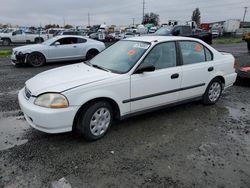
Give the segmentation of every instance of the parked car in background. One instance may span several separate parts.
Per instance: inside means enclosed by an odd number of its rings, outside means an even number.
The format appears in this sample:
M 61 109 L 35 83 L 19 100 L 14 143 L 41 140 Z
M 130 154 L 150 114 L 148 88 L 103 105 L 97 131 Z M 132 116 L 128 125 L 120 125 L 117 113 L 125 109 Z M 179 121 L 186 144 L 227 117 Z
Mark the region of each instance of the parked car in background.
M 8 46 L 13 43 L 39 43 L 43 42 L 48 39 L 47 35 L 43 34 L 37 34 L 27 33 L 22 30 L 18 30 L 11 32 L 2 34 L 1 37 L 1 38 L 3 45 Z
M 114 119 L 121 119 L 169 106 L 195 100 L 201 100 L 205 104 L 215 104 L 219 99 L 223 90 L 233 85 L 235 81 L 236 77 L 234 66 L 235 59 L 231 54 L 219 52 L 201 40 L 185 37 L 175 37 L 145 36 L 131 38 L 120 41 L 111 46 L 91 60 L 83 63 L 62 67 L 42 73 L 32 78 L 25 83 L 25 87 L 19 92 L 18 97 L 20 106 L 28 123 L 34 128 L 47 133 L 59 133 L 71 131 L 74 129 L 84 136 L 87 140 L 92 141 L 102 138 L 108 131 Z
M 104 43 L 87 38 L 81 36 L 67 35 L 63 35 L 61 36 L 57 36 L 46 41 L 40 44 L 23 46 L 21 47 L 14 48 L 12 52 L 11 59 L 13 64 L 16 65 L 24 64 L 28 64 L 34 67 L 38 67 L 43 65 L 46 63 L 67 61 L 76 60 L 91 59 L 100 52 L 105 49 Z
M 80 31 L 61 31 L 56 35 L 76 35 L 88 37 L 86 32 Z
M 194 30 L 188 25 L 179 25 L 175 26 L 170 26 L 162 27 L 159 29 L 153 34 L 151 35 L 158 36 L 182 36 L 195 38 L 200 39 L 209 44 L 212 44 L 212 35 L 211 33 L 207 31 L 197 32 Z
M 47 30 L 48 39 L 49 38 L 51 38 L 57 35 L 57 33 L 61 32 L 59 31 L 63 31 L 66 29 L 60 28 L 51 28 Z
M 5 28 L 7 29 L 2 29 L 2 30 L 0 34 L 0 42 L 2 42 L 2 41 L 1 37 L 13 32 L 17 29 L 13 28 Z

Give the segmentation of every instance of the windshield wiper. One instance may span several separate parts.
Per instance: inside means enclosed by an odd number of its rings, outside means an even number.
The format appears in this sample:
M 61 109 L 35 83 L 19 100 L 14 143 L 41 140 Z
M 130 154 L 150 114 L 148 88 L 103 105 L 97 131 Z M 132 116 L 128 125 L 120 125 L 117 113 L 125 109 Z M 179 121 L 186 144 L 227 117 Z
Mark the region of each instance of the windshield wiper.
M 94 67 L 108 72 L 112 72 L 110 70 L 95 64 L 91 64 L 93 68 Z
M 110 70 L 95 64 L 92 64 L 88 61 L 83 62 L 89 66 L 103 70 L 109 72 L 113 72 Z

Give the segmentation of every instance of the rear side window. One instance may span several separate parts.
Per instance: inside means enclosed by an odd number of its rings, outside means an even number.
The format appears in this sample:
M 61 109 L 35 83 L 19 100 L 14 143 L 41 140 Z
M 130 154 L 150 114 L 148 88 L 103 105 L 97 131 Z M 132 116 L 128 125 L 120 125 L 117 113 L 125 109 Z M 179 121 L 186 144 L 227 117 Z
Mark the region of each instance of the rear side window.
M 77 38 L 77 43 L 83 43 L 87 42 L 87 40 L 82 38 Z
M 204 49 L 203 45 L 197 42 L 189 41 L 181 41 L 180 44 L 181 53 L 182 55 L 183 65 L 187 65 L 192 64 L 205 62 L 206 60 L 205 52 Z

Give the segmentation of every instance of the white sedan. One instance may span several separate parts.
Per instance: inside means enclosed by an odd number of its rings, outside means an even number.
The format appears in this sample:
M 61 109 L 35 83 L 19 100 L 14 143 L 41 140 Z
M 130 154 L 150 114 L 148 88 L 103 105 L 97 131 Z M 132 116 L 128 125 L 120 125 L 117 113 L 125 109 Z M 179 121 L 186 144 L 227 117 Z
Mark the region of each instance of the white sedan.
M 67 66 L 41 73 L 26 82 L 26 86 L 20 91 L 18 96 L 21 109 L 24 113 L 26 119 L 31 126 L 41 131 L 49 133 L 58 133 L 71 131 L 74 129 L 80 133 L 88 140 L 96 140 L 104 136 L 110 127 L 114 119 L 121 119 L 168 106 L 194 100 L 200 100 L 205 104 L 215 104 L 219 99 L 223 90 L 233 85 L 236 79 L 236 75 L 234 67 L 234 58 L 231 54 L 225 53 L 221 53 L 202 41 L 197 39 L 181 37 L 144 36 L 146 37 L 138 37 L 122 40 L 109 47 L 91 60 L 86 62 Z
M 30 64 L 31 66 L 38 67 L 43 65 L 46 63 L 67 61 L 76 60 L 91 59 L 100 52 L 105 49 L 105 43 L 101 42 L 80 36 L 68 35 L 64 35 L 62 36 L 58 36 L 48 40 L 40 44 L 30 45 L 19 47 L 13 49 L 11 57 L 12 63 L 16 65 L 25 64 Z

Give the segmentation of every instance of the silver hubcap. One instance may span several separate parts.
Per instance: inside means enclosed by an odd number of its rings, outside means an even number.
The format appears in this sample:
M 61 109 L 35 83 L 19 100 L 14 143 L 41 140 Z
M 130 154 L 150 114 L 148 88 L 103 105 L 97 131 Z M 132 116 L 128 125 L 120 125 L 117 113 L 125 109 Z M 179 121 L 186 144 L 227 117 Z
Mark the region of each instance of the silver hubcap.
M 105 108 L 99 108 L 93 115 L 90 122 L 90 129 L 92 134 L 96 136 L 99 136 L 105 133 L 110 125 L 111 117 L 109 109 Z
M 215 102 L 219 97 L 221 93 L 221 86 L 218 82 L 214 82 L 210 87 L 209 90 L 208 95 L 211 102 Z

